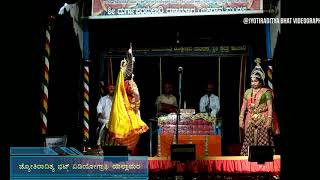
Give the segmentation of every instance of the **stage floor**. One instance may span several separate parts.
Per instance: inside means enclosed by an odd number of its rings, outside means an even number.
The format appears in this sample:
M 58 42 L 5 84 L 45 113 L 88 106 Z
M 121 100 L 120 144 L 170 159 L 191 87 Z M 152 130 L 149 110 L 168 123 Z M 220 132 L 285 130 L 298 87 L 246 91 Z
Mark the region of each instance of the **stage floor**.
M 260 164 L 256 162 L 248 162 L 248 156 L 219 156 L 199 157 L 192 161 L 176 161 L 170 160 L 170 157 L 148 157 L 148 171 L 150 175 L 155 174 L 169 174 L 173 175 L 180 174 L 187 175 L 185 174 L 193 175 L 216 176 L 254 176 L 254 177 L 262 175 L 267 176 L 280 176 L 280 155 L 273 155 L 273 161 Z
M 205 156 L 203 157 L 197 157 L 196 160 L 248 160 L 248 156 Z M 148 160 L 170 160 L 170 156 L 164 157 L 158 157 L 154 156 L 156 157 L 148 157 Z M 273 158 L 275 160 L 280 160 L 280 155 L 274 155 Z
M 281 158 L 280 155 L 273 155 L 273 161 L 262 164 L 258 164 L 257 162 L 248 162 L 248 156 L 200 156 L 196 157 L 196 160 L 190 161 L 174 161 L 170 159 L 170 156 L 152 157 L 148 157 L 148 173 L 165 173 L 176 174 L 190 172 L 193 174 L 243 174 L 266 173 L 274 175 L 280 175 L 280 162 Z M 89 151 L 91 152 L 86 155 L 103 155 L 102 149 L 97 149 Z

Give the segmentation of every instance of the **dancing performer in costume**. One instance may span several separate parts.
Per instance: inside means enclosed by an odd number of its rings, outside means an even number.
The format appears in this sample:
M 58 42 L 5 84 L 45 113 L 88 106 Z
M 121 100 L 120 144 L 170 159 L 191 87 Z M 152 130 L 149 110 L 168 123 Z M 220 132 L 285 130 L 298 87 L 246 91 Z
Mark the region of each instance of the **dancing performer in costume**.
M 138 88 L 136 84 L 133 79 L 133 71 L 135 58 L 133 57 L 131 44 L 129 49 L 127 58 L 121 61 L 121 65 L 116 84 L 114 98 L 110 116 L 109 125 L 109 131 L 107 136 L 110 145 L 118 144 L 119 145 L 126 145 L 130 151 L 134 151 L 136 145 L 139 139 L 140 135 L 148 130 L 148 126 L 141 120 L 139 108 L 140 108 L 140 97 Z

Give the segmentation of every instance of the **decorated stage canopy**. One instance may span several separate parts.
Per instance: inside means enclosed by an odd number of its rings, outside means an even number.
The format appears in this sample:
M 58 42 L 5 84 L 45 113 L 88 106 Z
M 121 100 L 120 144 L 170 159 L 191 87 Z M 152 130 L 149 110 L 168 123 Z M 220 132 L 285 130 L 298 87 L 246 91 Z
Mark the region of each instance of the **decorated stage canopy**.
M 227 45 L 224 45 L 220 46 L 205 46 L 175 47 L 171 47 L 149 48 L 136 48 L 134 51 L 136 57 L 142 57 L 140 56 L 147 57 L 145 56 L 154 57 L 175 56 L 182 57 L 186 56 L 188 57 L 192 56 L 193 57 L 209 57 L 228 56 L 243 55 L 246 51 L 249 48 L 245 45 L 237 45 L 231 46 Z M 106 51 L 106 56 L 115 57 L 122 57 L 126 50 L 126 48 L 107 48 Z
M 181 16 L 188 16 L 211 15 L 238 14 L 254 14 L 263 13 L 263 0 L 92 0 L 92 13 L 90 17 L 92 19 L 124 18 L 151 17 Z

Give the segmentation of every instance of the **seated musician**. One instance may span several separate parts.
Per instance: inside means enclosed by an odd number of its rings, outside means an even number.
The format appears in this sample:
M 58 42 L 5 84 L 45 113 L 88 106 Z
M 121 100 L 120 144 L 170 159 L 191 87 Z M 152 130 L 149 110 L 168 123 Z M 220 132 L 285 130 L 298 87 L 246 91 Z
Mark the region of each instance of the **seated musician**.
M 156 104 L 155 102 L 157 109 L 157 115 L 163 115 L 171 113 L 176 113 L 177 111 L 177 100 L 175 96 L 173 94 L 172 96 L 173 84 L 170 82 L 168 81 L 164 83 L 164 93 L 157 97 Z

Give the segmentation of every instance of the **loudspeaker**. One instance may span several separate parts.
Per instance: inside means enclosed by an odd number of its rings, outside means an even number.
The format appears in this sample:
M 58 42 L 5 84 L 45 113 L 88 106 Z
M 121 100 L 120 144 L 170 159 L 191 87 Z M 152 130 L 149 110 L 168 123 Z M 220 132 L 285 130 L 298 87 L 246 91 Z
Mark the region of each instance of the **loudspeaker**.
M 248 161 L 253 162 L 257 162 L 259 164 L 264 164 L 266 162 L 272 162 L 273 160 L 274 151 L 274 147 L 272 146 L 249 146 L 249 154 Z
M 128 156 L 128 151 L 127 146 L 120 145 L 118 146 L 103 146 L 102 150 L 103 149 L 104 156 Z
M 172 144 L 171 147 L 171 160 L 183 161 L 190 160 L 195 160 L 196 158 L 196 149 L 195 144 Z

